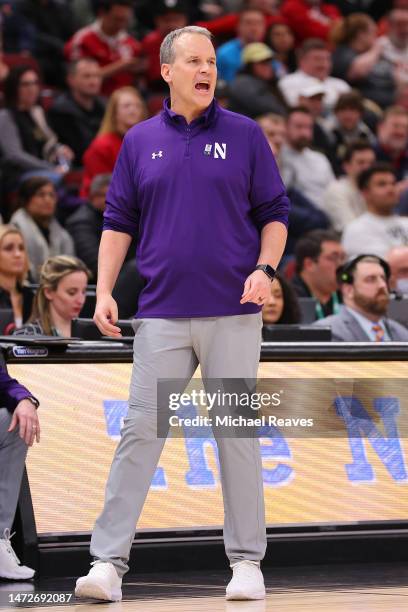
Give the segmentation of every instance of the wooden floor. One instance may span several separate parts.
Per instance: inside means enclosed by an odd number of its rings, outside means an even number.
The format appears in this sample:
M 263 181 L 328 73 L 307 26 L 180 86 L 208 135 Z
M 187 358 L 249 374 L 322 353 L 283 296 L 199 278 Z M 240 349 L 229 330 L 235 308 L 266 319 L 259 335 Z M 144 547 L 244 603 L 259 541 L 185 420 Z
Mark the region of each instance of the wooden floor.
M 31 611 L 52 612 L 63 611 L 94 612 L 100 608 L 117 612 L 262 612 L 408 612 L 408 565 L 370 563 L 365 565 L 358 564 L 345 566 L 339 565 L 264 569 L 267 597 L 265 601 L 243 602 L 226 602 L 224 595 L 229 572 L 154 574 L 135 575 L 126 577 L 123 587 L 123 601 L 116 603 L 96 603 L 85 600 L 77 600 L 73 597 L 69 605 L 45 605 L 40 607 L 36 604 L 24 605 Z M 37 583 L 0 583 L 0 609 L 16 609 L 6 603 L 11 589 L 24 593 L 73 592 L 74 578 L 43 580 Z

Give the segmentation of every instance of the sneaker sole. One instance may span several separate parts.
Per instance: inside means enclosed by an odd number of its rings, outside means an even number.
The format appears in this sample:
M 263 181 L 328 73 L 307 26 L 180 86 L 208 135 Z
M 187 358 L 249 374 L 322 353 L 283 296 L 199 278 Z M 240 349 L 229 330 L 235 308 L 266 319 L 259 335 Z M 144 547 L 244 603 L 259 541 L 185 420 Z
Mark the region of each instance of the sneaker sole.
M 243 592 L 227 593 L 226 596 L 226 600 L 260 600 L 265 599 L 266 595 L 265 591 L 261 591 L 250 594 L 246 594 Z
M 95 583 L 89 582 L 84 582 L 84 583 L 77 585 L 75 589 L 75 596 L 79 598 L 88 598 L 101 600 L 106 601 L 118 601 L 122 600 L 122 594 L 121 590 L 109 592 L 104 589 L 101 585 Z

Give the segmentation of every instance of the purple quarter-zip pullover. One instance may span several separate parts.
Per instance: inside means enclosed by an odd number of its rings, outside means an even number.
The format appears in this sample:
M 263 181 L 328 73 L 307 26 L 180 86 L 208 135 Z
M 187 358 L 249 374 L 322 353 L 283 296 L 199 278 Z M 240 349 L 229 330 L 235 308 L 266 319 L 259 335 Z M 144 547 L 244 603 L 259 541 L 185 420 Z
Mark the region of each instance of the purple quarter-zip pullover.
M 104 229 L 124 232 L 137 237 L 137 255 L 138 269 L 146 284 L 139 298 L 138 318 L 183 318 L 240 315 L 260 312 L 260 307 L 252 303 L 240 304 L 245 280 L 254 271 L 260 251 L 260 229 L 272 220 L 288 224 L 289 202 L 271 150 L 259 126 L 251 119 L 222 109 L 214 100 L 204 113 L 189 125 L 183 116 L 174 114 L 167 99 L 161 114 L 134 126 L 126 135 L 115 167 L 104 214 Z

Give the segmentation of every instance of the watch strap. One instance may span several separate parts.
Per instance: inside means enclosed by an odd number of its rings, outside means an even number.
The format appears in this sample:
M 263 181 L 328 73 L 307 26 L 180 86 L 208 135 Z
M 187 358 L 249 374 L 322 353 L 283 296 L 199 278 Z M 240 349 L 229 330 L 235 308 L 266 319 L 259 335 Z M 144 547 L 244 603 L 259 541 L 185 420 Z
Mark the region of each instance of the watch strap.
M 276 274 L 276 270 L 271 266 L 267 264 L 258 264 L 255 268 L 255 270 L 261 270 L 268 276 L 271 281 L 273 280 Z

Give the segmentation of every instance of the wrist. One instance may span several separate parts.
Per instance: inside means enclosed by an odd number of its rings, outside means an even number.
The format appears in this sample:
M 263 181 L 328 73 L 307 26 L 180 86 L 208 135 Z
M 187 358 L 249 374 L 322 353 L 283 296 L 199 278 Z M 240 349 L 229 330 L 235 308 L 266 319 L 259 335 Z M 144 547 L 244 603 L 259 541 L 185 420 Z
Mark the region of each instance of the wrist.
M 271 266 L 268 264 L 258 264 L 255 268 L 255 270 L 259 270 L 263 271 L 266 276 L 271 280 L 272 282 L 276 274 L 276 270 Z

